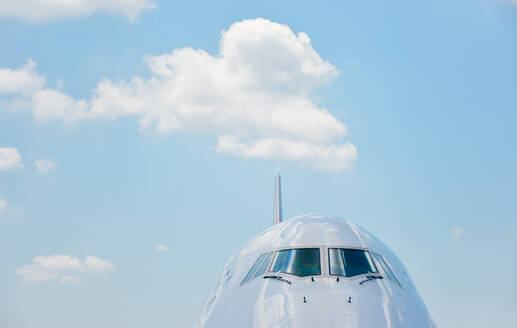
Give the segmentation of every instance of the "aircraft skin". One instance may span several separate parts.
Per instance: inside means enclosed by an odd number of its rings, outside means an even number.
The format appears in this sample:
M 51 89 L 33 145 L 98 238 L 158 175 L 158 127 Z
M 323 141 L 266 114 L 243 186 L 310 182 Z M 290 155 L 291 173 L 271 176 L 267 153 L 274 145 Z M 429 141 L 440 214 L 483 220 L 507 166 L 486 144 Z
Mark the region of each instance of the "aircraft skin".
M 289 219 L 274 225 L 250 241 L 234 255 L 228 261 L 216 285 L 210 292 L 197 327 L 209 328 L 236 327 L 275 327 L 376 328 L 432 328 L 437 327 L 427 310 L 402 263 L 392 251 L 376 238 L 352 222 L 340 218 L 306 215 Z M 261 254 L 288 249 L 299 249 L 319 248 L 320 264 L 320 274 L 302 277 L 283 272 L 267 272 L 253 279 L 243 282 Z M 388 270 L 382 270 L 380 262 L 375 262 L 379 273 L 365 273 L 350 277 L 331 274 L 330 255 L 336 248 L 350 250 L 363 250 L 372 256 L 380 256 L 393 273 L 388 278 Z M 267 271 L 271 271 L 278 252 L 274 254 Z

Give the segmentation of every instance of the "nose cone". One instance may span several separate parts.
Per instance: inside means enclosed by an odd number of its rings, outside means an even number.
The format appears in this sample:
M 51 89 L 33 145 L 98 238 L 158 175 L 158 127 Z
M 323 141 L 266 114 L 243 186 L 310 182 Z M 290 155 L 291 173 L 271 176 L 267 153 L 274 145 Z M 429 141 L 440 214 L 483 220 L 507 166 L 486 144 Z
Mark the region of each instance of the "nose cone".
M 388 318 L 385 317 L 383 311 L 372 311 L 362 314 L 358 310 L 346 311 L 331 311 L 308 313 L 299 313 L 293 314 L 271 325 L 259 325 L 256 327 L 272 327 L 293 328 L 291 327 L 302 328 L 324 327 L 333 328 L 376 328 L 389 327 L 398 328 L 403 326 L 391 324 Z
M 429 327 L 428 323 L 414 319 L 422 315 L 414 316 L 409 310 L 412 306 L 404 301 L 400 296 L 389 292 L 381 281 L 371 281 L 362 285 L 358 285 L 358 281 L 338 282 L 333 279 L 319 279 L 315 282 L 298 282 L 297 286 L 290 285 L 272 286 L 272 284 L 282 284 L 272 280 L 269 287 L 262 290 L 265 292 L 254 306 L 254 327 L 291 327 L 302 328 L 306 327 L 345 328 L 378 328 L 387 327 L 392 328 Z
M 295 327 L 299 328 L 328 327 L 332 328 L 337 327 L 343 328 L 346 327 L 359 327 L 356 318 L 353 316 L 346 316 L 342 314 L 338 313 L 313 313 L 309 314 L 299 314 L 273 325 L 274 327 L 285 328 L 289 327 L 290 328 Z M 365 326 L 363 327 L 386 327 L 384 326 Z

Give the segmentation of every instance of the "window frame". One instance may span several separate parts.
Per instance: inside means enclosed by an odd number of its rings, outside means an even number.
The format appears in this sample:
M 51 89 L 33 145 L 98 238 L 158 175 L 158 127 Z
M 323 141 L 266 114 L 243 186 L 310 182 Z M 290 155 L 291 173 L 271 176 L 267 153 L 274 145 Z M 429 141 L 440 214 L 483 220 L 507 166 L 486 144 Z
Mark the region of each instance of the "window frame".
M 388 262 L 382 255 L 377 252 L 376 252 L 371 251 L 372 255 L 374 259 L 374 261 L 378 261 L 381 267 L 381 270 L 386 273 L 385 274 L 386 278 L 394 283 L 400 287 L 403 288 L 401 283 L 397 276 L 393 271 L 393 270 Z
M 262 261 L 260 265 L 254 273 L 253 276 L 247 281 L 263 276 L 268 273 L 268 271 L 272 264 L 276 256 L 276 251 L 269 251 L 269 252 L 262 253 L 266 255 L 265 256 Z M 269 257 L 269 262 L 265 268 L 265 269 L 262 274 L 261 274 L 257 276 L 257 274 L 262 268 L 268 259 Z
M 325 257 L 322 253 L 323 247 L 319 246 L 301 246 L 299 247 L 289 247 L 277 249 L 274 250 L 274 255 L 265 274 L 271 274 L 280 275 L 278 274 L 286 275 L 290 277 L 294 277 L 302 279 L 307 279 L 313 277 L 317 277 L 324 276 L 324 271 L 322 257 Z M 319 273 L 314 275 L 300 276 L 285 272 L 277 272 L 271 271 L 273 264 L 275 263 L 279 253 L 286 250 L 303 250 L 305 249 L 318 249 L 319 257 Z
M 249 272 L 248 271 L 240 284 L 241 286 L 252 280 L 271 274 L 282 276 L 285 276 L 292 280 L 305 280 L 317 277 L 326 278 L 337 278 L 351 280 L 364 279 L 365 276 L 373 274 L 378 274 L 383 276 L 387 280 L 391 281 L 396 285 L 403 289 L 404 288 L 399 278 L 386 258 L 378 251 L 373 249 L 362 247 L 333 244 L 328 244 L 326 245 L 314 245 L 292 246 L 287 246 L 263 250 L 259 253 L 252 267 L 261 255 L 264 254 L 262 262 L 251 278 L 246 281 L 244 281 Z M 270 271 L 275 261 L 279 251 L 283 250 L 300 249 L 309 249 L 312 248 L 318 248 L 320 257 L 320 274 L 302 277 L 283 272 L 274 272 Z M 366 273 L 350 277 L 340 275 L 330 274 L 330 264 L 329 249 L 333 248 L 357 250 L 361 250 L 367 252 L 373 265 L 377 271 L 377 273 Z M 267 267 L 265 273 L 260 276 L 255 276 L 256 272 L 260 269 L 269 252 L 274 252 L 270 262 Z M 384 273 L 384 268 L 378 268 L 377 265 L 378 260 L 376 259 L 374 254 L 380 256 L 394 277 L 395 281 L 391 279 L 387 273 Z
M 378 274 L 380 274 L 379 270 L 376 265 L 371 253 L 373 253 L 373 252 L 367 249 L 363 249 L 344 247 L 327 247 L 328 267 L 328 272 L 329 276 L 334 277 L 341 277 L 349 279 L 353 279 L 357 277 L 363 277 L 367 275 Z M 366 253 L 366 256 L 369 263 L 376 271 L 377 272 L 368 272 L 352 276 L 346 276 L 346 266 L 344 267 L 345 275 L 336 274 L 332 274 L 331 272 L 330 263 L 331 265 L 330 258 L 330 250 L 332 249 L 336 249 L 341 250 L 343 249 L 347 250 L 362 251 Z
M 240 284 L 241 285 L 242 285 L 254 279 L 255 278 L 255 274 L 260 268 L 266 259 L 269 252 L 266 251 L 259 254 L 246 274 L 242 280 Z

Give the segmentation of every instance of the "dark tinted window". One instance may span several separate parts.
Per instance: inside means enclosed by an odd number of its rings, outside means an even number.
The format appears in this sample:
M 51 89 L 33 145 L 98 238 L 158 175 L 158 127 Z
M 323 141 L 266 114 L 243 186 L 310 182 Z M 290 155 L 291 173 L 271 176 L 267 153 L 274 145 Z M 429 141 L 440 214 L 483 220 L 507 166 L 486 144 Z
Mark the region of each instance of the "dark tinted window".
M 320 275 L 321 271 L 320 262 L 320 252 L 319 248 L 306 248 L 302 249 L 290 249 L 277 251 L 273 265 L 270 271 L 275 272 L 281 272 L 303 277 L 316 275 Z
M 351 249 L 343 249 L 329 248 L 329 269 L 331 275 L 339 275 L 349 277 L 367 273 L 374 273 L 378 272 L 370 256 L 369 252 L 363 250 Z

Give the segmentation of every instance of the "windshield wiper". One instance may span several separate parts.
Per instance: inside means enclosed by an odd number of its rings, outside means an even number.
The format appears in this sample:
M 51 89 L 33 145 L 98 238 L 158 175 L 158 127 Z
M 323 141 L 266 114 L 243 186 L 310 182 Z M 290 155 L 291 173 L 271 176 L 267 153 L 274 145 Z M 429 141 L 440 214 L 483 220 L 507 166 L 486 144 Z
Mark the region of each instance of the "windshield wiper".
M 265 274 L 264 279 L 273 279 L 285 282 L 289 284 L 291 284 L 291 281 L 286 280 L 286 279 L 281 276 L 275 275 L 266 275 Z
M 367 278 L 358 283 L 361 285 L 366 282 L 369 281 L 376 279 L 382 279 L 385 277 L 378 275 L 370 275 L 365 277 Z

